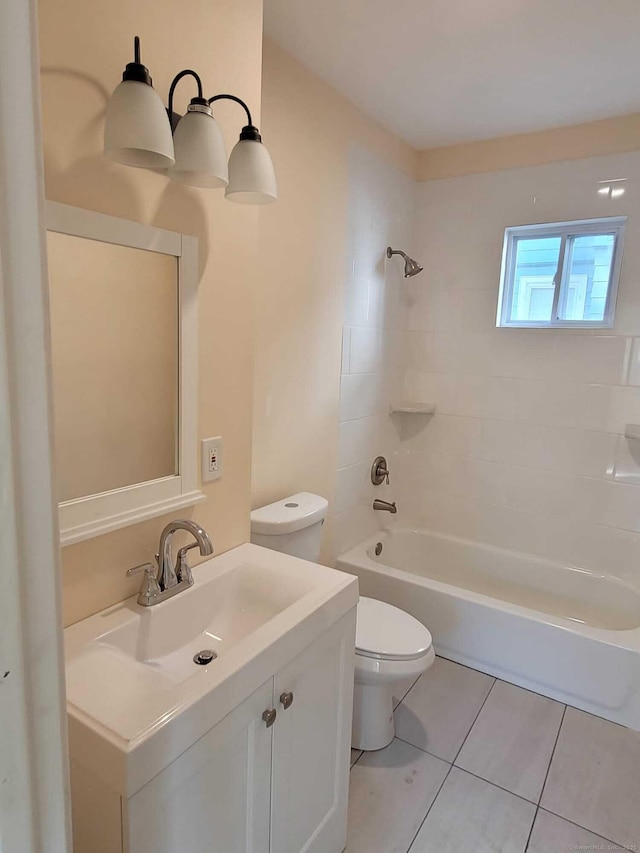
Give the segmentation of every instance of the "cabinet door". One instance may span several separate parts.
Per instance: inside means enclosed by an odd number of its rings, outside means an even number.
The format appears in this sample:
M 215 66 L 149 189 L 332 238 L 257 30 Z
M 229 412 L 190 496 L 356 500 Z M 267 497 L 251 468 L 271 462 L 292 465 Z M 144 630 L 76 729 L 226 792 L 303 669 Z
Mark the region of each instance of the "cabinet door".
M 264 711 L 273 707 L 273 680 L 268 681 L 128 801 L 125 816 L 125 835 L 128 828 L 128 853 L 259 853 L 269 853 L 271 759 L 273 728 L 267 728 L 261 716 Z
M 275 704 L 278 714 L 274 728 L 271 853 L 340 853 L 346 845 L 346 832 L 355 637 L 355 608 L 275 676 Z M 292 693 L 291 705 L 286 709 L 280 697 L 287 703 Z

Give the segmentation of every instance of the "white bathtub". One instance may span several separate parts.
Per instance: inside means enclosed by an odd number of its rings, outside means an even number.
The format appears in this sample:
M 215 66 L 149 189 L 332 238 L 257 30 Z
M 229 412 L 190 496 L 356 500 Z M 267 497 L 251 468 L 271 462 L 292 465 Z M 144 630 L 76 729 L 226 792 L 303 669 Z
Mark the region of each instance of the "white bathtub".
M 431 630 L 437 654 L 640 731 L 640 592 L 621 581 L 524 554 L 422 530 L 397 529 L 376 534 L 337 558 L 336 567 L 359 576 L 361 594 L 390 602 L 415 616 Z

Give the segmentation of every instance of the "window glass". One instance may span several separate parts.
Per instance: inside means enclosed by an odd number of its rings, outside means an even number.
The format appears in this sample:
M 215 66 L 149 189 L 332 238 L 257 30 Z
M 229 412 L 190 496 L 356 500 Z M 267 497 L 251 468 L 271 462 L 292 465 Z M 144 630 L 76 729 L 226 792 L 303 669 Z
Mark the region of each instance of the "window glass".
M 611 234 L 574 236 L 569 239 L 569 286 L 566 297 L 561 303 L 559 316 L 564 319 L 575 321 L 602 321 L 605 314 L 607 293 L 611 276 L 615 243 L 615 237 Z
M 554 289 L 553 279 L 558 267 L 561 237 L 542 237 L 533 239 L 517 238 L 516 245 L 513 284 L 513 292 L 510 317 L 512 321 L 528 322 L 537 321 L 550 321 L 553 303 Z

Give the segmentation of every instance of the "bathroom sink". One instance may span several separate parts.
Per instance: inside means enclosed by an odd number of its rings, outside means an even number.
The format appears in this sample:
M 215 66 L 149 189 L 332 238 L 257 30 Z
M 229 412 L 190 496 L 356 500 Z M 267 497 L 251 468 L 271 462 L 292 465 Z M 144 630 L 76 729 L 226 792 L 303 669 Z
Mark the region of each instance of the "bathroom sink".
M 76 754 L 92 754 L 101 764 L 101 770 L 115 787 L 125 775 L 129 784 L 137 784 L 207 731 L 268 679 L 274 672 L 323 633 L 357 603 L 357 581 L 353 576 L 252 544 L 246 544 L 199 564 L 193 570 L 193 586 L 158 604 L 146 608 L 138 605 L 135 596 L 65 629 L 65 646 L 69 734 Z M 211 662 L 200 666 L 193 657 L 204 649 L 216 653 Z
M 198 576 L 195 585 L 176 596 L 150 608 L 142 608 L 129 600 L 125 606 L 135 617 L 103 633 L 95 642 L 99 647 L 147 667 L 153 672 L 178 683 L 198 673 L 199 665 L 194 662 L 194 656 L 204 650 L 213 651 L 215 655 L 212 665 L 232 648 L 313 590 L 312 578 L 286 572 L 280 564 L 271 567 L 254 558 L 232 564 L 225 569 L 208 573 L 206 566 L 196 572 Z

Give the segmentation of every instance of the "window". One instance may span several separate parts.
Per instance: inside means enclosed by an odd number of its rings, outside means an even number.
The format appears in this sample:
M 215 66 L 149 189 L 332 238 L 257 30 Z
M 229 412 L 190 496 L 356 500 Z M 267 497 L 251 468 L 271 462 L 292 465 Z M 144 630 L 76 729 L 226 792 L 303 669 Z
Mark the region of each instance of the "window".
M 612 217 L 600 219 L 506 228 L 505 235 L 497 321 L 497 326 L 520 327 L 548 327 L 573 328 L 612 327 L 613 323 L 626 217 Z

